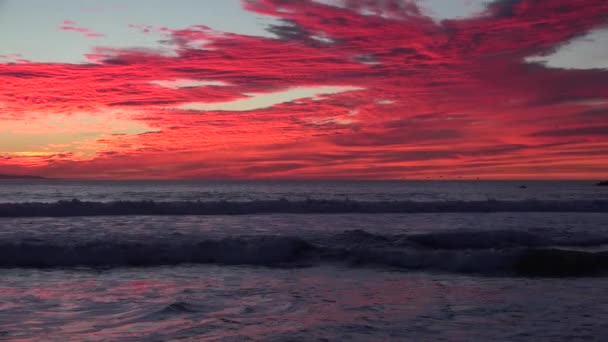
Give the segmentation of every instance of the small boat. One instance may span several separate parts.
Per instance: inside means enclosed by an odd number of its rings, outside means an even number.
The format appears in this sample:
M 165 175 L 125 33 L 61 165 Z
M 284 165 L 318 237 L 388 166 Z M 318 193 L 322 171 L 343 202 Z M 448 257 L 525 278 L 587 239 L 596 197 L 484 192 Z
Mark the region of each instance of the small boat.
M 602 181 L 595 184 L 598 186 L 608 186 L 608 181 Z

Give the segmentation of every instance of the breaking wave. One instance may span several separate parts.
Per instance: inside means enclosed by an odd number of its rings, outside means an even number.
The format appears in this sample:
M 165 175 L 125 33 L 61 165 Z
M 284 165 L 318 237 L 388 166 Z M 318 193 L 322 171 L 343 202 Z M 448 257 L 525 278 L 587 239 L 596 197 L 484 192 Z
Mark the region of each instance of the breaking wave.
M 115 237 L 88 241 L 29 239 L 14 241 L 0 241 L 0 267 L 30 267 L 34 268 L 86 266 L 95 267 L 152 266 L 181 264 L 185 263 L 235 265 L 256 265 L 274 267 L 302 267 L 324 263 L 338 263 L 352 267 L 361 266 L 389 268 L 408 270 L 426 270 L 487 275 L 553 276 L 608 275 L 608 252 L 581 251 L 579 247 L 608 245 L 608 239 L 599 237 L 575 240 L 548 238 L 521 231 L 444 232 L 420 234 L 379 235 L 360 230 L 353 230 L 334 235 L 312 237 L 308 238 L 287 236 L 241 236 L 213 239 L 197 236 L 184 237 L 173 239 L 143 239 L 139 241 L 125 241 Z
M 505 201 L 500 200 L 420 202 L 412 201 L 364 201 L 342 200 L 318 200 L 290 201 L 285 199 L 275 200 L 260 200 L 245 202 L 213 201 L 190 201 L 168 202 L 142 201 L 88 202 L 75 199 L 70 201 L 18 203 L 0 203 L 0 217 L 44 217 L 95 216 L 120 215 L 229 215 L 252 214 L 287 213 L 301 214 L 318 213 L 439 213 L 451 212 L 458 213 L 512 212 L 608 212 L 608 200 L 581 200 L 561 201 L 539 200 Z

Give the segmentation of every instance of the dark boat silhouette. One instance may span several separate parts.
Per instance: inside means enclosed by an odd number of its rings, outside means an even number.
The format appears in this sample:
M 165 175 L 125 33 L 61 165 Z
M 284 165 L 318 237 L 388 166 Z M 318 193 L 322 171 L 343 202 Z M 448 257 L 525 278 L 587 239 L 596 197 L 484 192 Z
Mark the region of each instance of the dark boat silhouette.
M 598 186 L 608 186 L 608 181 L 601 181 L 595 184 Z

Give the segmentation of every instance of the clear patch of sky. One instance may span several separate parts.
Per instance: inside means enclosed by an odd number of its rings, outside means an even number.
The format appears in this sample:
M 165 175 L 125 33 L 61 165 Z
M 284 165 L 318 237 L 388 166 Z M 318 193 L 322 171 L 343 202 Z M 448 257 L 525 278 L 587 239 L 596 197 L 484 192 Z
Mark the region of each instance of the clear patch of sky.
M 437 21 L 440 21 L 446 19 L 454 19 L 470 17 L 483 11 L 487 4 L 492 1 L 484 0 L 419 0 L 418 3 L 428 15 Z M 336 6 L 342 6 L 344 0 L 313 0 L 316 2 Z M 372 12 L 368 12 L 364 10 L 364 13 L 372 14 Z
M 0 120 L 0 156 L 4 155 L 41 154 L 70 152 L 83 157 L 91 157 L 96 151 L 96 141 L 111 134 L 120 134 L 135 135 L 155 130 L 139 122 L 121 118 L 118 114 L 108 113 L 101 115 L 95 115 L 83 113 L 77 113 L 71 116 L 63 115 L 52 116 L 37 118 L 30 118 L 26 120 L 12 120 L 6 119 Z
M 421 0 L 420 5 L 427 10 L 427 13 L 431 15 L 437 21 L 448 19 L 456 19 L 470 17 L 478 14 L 483 11 L 486 6 L 490 1 L 486 0 L 454 0 L 450 1 L 442 0 Z
M 350 87 L 328 86 L 320 87 L 297 87 L 278 92 L 258 94 L 246 94 L 248 97 L 244 99 L 234 101 L 218 103 L 196 103 L 185 105 L 179 109 L 205 111 L 247 111 L 271 107 L 278 104 L 290 102 L 301 99 L 310 98 L 316 99 L 318 96 L 334 94 L 347 91 L 363 89 L 362 88 Z
M 85 62 L 84 55 L 91 52 L 93 46 L 104 46 L 116 48 L 141 47 L 148 48 L 157 48 L 161 46 L 158 41 L 163 38 L 155 34 L 146 34 L 128 25 L 149 25 L 179 29 L 194 25 L 205 25 L 219 31 L 258 36 L 272 36 L 265 29 L 272 19 L 254 14 L 243 9 L 239 0 L 210 1 L 206 0 L 147 0 L 143 1 L 97 0 L 4 0 L 0 6 L 0 55 L 21 54 L 22 58 L 38 62 L 57 62 L 78 63 Z M 65 31 L 59 29 L 65 20 L 73 21 L 76 25 L 104 35 L 104 37 L 90 38 L 79 32 Z
M 556 68 L 579 69 L 608 69 L 608 29 L 599 29 L 593 31 L 582 37 L 576 38 L 560 47 L 553 53 L 546 56 L 535 56 L 527 58 L 526 61 L 531 62 L 539 62 L 544 64 L 549 67 Z
M 168 88 L 173 89 L 188 88 L 192 87 L 215 86 L 228 86 L 229 84 L 225 82 L 217 81 L 194 80 L 192 79 L 179 79 L 175 80 L 162 80 L 150 82 L 159 86 Z

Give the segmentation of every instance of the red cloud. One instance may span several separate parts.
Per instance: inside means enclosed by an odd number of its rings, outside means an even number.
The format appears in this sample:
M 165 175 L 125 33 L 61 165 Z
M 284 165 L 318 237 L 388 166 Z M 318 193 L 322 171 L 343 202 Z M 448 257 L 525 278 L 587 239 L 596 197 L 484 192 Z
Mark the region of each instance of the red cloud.
M 341 6 L 331 6 L 312 1 L 259 0 L 242 2 L 247 10 L 281 19 L 281 24 L 270 28 L 277 39 L 217 33 L 202 25 L 182 30 L 163 29 L 175 54 L 129 49 L 98 48 L 94 53 L 97 64 L 0 64 L 0 104 L 0 117 L 26 118 L 30 115 L 64 115 L 85 111 L 119 110 L 159 131 L 135 136 L 116 136 L 100 141 L 97 157 L 91 160 L 60 158 L 39 160 L 38 164 L 20 164 L 19 158 L 1 159 L 0 165 L 17 169 L 25 167 L 47 176 L 105 178 L 417 178 L 434 177 L 551 178 L 598 178 L 608 173 L 608 134 L 603 113 L 608 112 L 608 71 L 555 69 L 524 62 L 527 56 L 549 54 L 561 44 L 607 23 L 608 4 L 605 0 L 496 1 L 479 17 L 437 23 L 420 11 L 414 2 L 346 0 Z M 200 112 L 177 109 L 190 103 L 235 101 L 253 93 L 272 93 L 295 87 L 327 85 L 359 87 L 363 89 L 279 104 L 269 108 L 240 112 Z M 162 87 L 157 81 L 185 80 L 221 82 L 224 86 Z M 63 24 L 76 30 L 74 23 Z
M 89 38 L 95 38 L 104 37 L 105 35 L 100 33 L 96 33 L 92 31 L 89 29 L 80 27 L 74 22 L 69 20 L 65 20 L 59 28 L 60 30 L 76 32 L 81 33 L 86 37 Z

